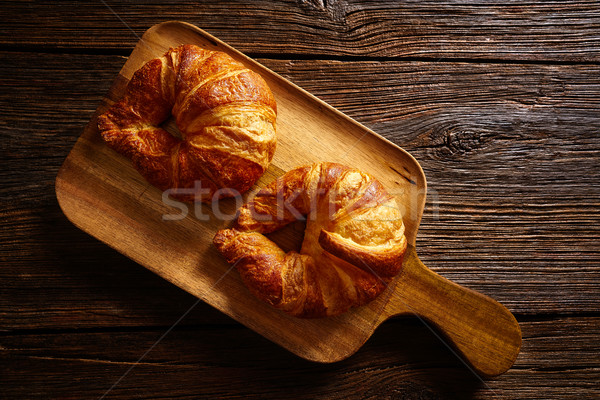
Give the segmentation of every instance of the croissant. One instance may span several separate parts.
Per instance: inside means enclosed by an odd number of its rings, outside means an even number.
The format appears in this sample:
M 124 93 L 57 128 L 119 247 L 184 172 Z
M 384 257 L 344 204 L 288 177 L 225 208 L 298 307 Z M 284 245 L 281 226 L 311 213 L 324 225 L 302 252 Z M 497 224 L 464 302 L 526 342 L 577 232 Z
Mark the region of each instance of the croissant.
M 307 318 L 331 316 L 343 313 L 351 307 L 363 305 L 373 300 L 384 290 L 388 282 L 400 271 L 407 244 L 401 212 L 394 197 L 387 193 L 381 183 L 371 176 L 356 169 L 333 163 L 319 163 L 293 169 L 258 192 L 252 200 L 241 208 L 234 226 L 217 232 L 213 242 L 229 263 L 235 265 L 245 285 L 259 298 L 290 315 Z M 299 253 L 293 251 L 286 253 L 264 235 L 278 229 L 291 222 L 303 218 L 307 220 L 303 243 Z
M 223 52 L 205 50 L 193 45 L 183 45 L 166 52 L 164 56 L 149 61 L 134 74 L 123 97 L 98 118 L 98 129 L 108 146 L 132 160 L 134 166 L 146 180 L 163 191 L 169 189 L 174 198 L 184 201 L 200 201 L 209 202 L 217 198 L 230 197 L 248 190 L 267 168 L 273 156 L 276 145 L 275 124 L 277 111 L 274 97 L 263 78 Z M 172 115 L 183 138 L 175 137 L 159 126 Z

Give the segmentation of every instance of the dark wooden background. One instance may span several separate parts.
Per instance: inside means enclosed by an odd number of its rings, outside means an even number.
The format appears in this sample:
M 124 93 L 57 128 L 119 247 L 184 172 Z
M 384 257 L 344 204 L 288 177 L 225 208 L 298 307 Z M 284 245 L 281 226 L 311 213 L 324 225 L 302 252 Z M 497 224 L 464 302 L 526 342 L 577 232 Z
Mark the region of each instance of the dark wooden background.
M 554 399 L 600 397 L 600 10 L 598 1 L 552 2 L 507 1 L 500 4 L 451 1 L 368 1 L 364 0 L 149 2 L 109 0 L 88 2 L 1 1 L 0 54 L 1 197 L 0 398 L 126 398 L 378 398 L 419 399 L 441 398 Z M 53 192 L 56 173 L 144 30 L 165 20 L 183 20 L 203 28 L 408 150 L 422 164 L 429 182 L 429 199 L 417 243 L 422 260 L 440 274 L 501 301 L 517 316 L 523 331 L 522 351 L 511 371 L 482 383 L 418 320 L 404 317 L 386 322 L 354 357 L 326 366 L 301 360 L 201 302 L 153 348 L 154 344 L 197 300 L 75 228 L 62 214 Z

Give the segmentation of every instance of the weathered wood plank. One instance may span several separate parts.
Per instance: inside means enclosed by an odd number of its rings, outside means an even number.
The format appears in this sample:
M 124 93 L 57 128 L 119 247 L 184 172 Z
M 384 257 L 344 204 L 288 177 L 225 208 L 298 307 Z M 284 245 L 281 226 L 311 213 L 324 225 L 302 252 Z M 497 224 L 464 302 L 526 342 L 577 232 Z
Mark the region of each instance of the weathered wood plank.
M 596 382 L 600 376 L 600 361 L 597 356 L 600 334 L 600 318 L 561 318 L 521 323 L 523 331 L 523 349 L 513 369 L 498 378 L 483 383 L 470 373 L 440 341 L 416 319 L 404 318 L 385 323 L 356 355 L 342 362 L 326 365 L 310 363 L 290 354 L 249 330 L 236 325 L 217 329 L 176 328 L 154 347 L 140 363 L 135 363 L 155 342 L 162 335 L 162 331 L 106 332 L 66 332 L 0 336 L 0 369 L 3 377 L 5 398 L 54 398 L 68 396 L 74 393 L 86 398 L 99 397 L 115 383 L 130 367 L 135 366 L 110 393 L 110 398 L 153 397 L 205 397 L 234 398 L 241 395 L 265 398 L 310 398 L 326 396 L 333 398 L 467 398 L 528 398 L 563 399 L 567 395 L 587 399 L 600 395 Z
M 429 266 L 450 279 L 494 297 L 518 314 L 598 312 L 600 251 L 598 243 L 600 217 L 598 160 L 600 119 L 598 66 L 542 66 L 538 65 L 393 62 L 280 61 L 264 59 L 260 61 L 409 150 L 422 163 L 429 181 L 429 204 L 418 238 L 419 254 Z M 109 326 L 169 325 L 195 300 L 81 232 L 67 222 L 55 201 L 53 183 L 60 165 L 125 60 L 118 56 L 5 53 L 6 63 L 0 67 L 0 123 L 6 134 L 0 146 L 1 207 L 4 224 L 0 230 L 3 291 L 0 304 L 4 329 L 55 328 Z M 213 319 L 229 324 L 229 319 L 203 305 L 185 321 L 196 324 Z
M 304 57 L 326 56 L 379 57 L 470 58 L 513 60 L 534 60 L 579 62 L 600 60 L 600 6 L 594 1 L 561 2 L 553 1 L 540 3 L 517 0 L 500 4 L 478 4 L 468 1 L 420 1 L 412 2 L 355 0 L 249 1 L 226 2 L 212 0 L 203 2 L 180 1 L 175 3 L 160 1 L 141 2 L 127 1 L 85 2 L 57 1 L 44 3 L 19 1 L 3 2 L 0 15 L 3 24 L 0 30 L 0 47 L 14 49 L 28 48 L 34 51 L 80 50 L 129 52 L 146 29 L 155 24 L 169 20 L 183 20 L 194 24 L 245 52 L 255 54 L 292 54 Z

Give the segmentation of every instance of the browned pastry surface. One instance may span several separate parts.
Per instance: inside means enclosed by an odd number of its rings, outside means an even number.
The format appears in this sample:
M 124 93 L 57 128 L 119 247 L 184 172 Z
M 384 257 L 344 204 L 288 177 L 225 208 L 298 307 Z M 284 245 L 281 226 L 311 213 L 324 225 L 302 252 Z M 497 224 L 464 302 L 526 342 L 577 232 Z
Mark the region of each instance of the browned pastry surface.
M 214 244 L 230 264 L 235 264 L 245 284 L 255 295 L 275 307 L 297 317 L 320 317 L 338 315 L 352 307 L 366 304 L 379 295 L 387 284 L 400 270 L 407 245 L 401 211 L 396 201 L 375 178 L 356 169 L 333 163 L 321 163 L 294 169 L 258 192 L 254 199 L 242 207 L 234 228 L 219 231 L 214 238 Z M 304 239 L 300 253 L 294 251 L 286 253 L 264 235 L 304 216 L 307 221 Z
M 174 197 L 186 201 L 210 201 L 217 197 L 226 197 L 247 191 L 267 168 L 274 154 L 276 143 L 275 129 L 276 105 L 273 95 L 263 78 L 222 52 L 205 50 L 193 45 L 182 45 L 167 52 L 164 56 L 151 60 L 136 72 L 127 86 L 125 95 L 97 120 L 100 133 L 110 147 L 131 159 L 136 169 L 152 184 L 162 190 L 179 189 L 171 192 Z M 174 116 L 183 139 L 175 137 L 159 126 L 170 116 Z

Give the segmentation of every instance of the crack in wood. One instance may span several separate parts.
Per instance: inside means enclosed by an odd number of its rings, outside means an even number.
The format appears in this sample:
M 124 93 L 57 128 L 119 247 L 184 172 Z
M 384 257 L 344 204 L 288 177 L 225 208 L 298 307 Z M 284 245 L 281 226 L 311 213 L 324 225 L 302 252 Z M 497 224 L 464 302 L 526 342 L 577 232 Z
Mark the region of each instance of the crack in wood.
M 408 182 L 413 185 L 416 185 L 416 182 L 409 177 L 408 177 L 404 174 L 393 167 L 388 165 L 389 168 L 393 171 L 399 175 Z
M 168 362 L 161 362 L 135 361 L 137 362 L 129 361 L 118 361 L 101 359 L 97 359 L 74 357 L 63 357 L 47 356 L 29 355 L 17 354 L 18 357 L 41 360 L 54 361 L 63 361 L 89 363 L 104 364 L 122 365 L 135 366 L 139 365 L 163 367 L 167 366 L 171 367 L 190 367 L 195 366 L 195 364 Z M 23 349 L 14 349 L 0 348 L 3 351 L 20 351 Z

